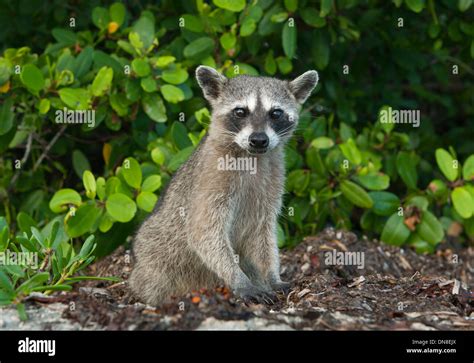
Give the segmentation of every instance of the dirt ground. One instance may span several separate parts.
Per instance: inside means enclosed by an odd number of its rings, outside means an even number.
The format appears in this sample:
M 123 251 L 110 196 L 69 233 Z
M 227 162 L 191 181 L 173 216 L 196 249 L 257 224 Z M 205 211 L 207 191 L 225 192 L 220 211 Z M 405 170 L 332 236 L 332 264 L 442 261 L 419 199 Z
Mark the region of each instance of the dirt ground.
M 157 307 L 146 306 L 135 301 L 128 291 L 126 281 L 131 269 L 129 252 L 121 248 L 111 255 L 93 265 L 87 273 L 100 276 L 117 276 L 125 281 L 115 284 L 96 281 L 84 283 L 73 292 L 45 299 L 37 298 L 35 303 L 43 306 L 55 302 L 62 302 L 75 307 L 65 309 L 61 316 L 86 329 L 135 330 L 243 329 L 266 329 L 359 330 L 474 330 L 474 297 L 472 289 L 474 278 L 474 249 L 443 245 L 436 255 L 419 255 L 410 249 L 403 249 L 358 237 L 353 233 L 338 231 L 328 228 L 317 236 L 307 238 L 295 248 L 281 253 L 282 276 L 285 281 L 292 281 L 292 287 L 288 295 L 280 293 L 274 304 L 245 305 L 225 288 L 219 288 L 214 291 L 201 290 L 174 299 L 172 303 Z M 334 254 L 333 250 L 337 252 L 363 252 L 364 266 L 326 264 L 327 253 Z

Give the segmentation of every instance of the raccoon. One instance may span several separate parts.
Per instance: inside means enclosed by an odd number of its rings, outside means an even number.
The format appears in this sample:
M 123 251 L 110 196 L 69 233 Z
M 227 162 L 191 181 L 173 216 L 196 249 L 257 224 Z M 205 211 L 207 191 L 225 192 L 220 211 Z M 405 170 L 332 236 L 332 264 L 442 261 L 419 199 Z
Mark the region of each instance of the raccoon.
M 190 157 L 175 174 L 155 209 L 139 228 L 133 240 L 134 265 L 129 282 L 132 291 L 142 302 L 156 306 L 171 297 L 183 295 L 193 290 L 225 285 L 246 302 L 269 302 L 275 296 L 274 291 L 288 289 L 289 283 L 281 281 L 277 236 L 277 220 L 281 207 L 285 181 L 284 158 L 284 147 L 298 124 L 298 111 L 318 82 L 318 73 L 310 70 L 290 82 L 273 78 L 242 75 L 229 79 L 211 67 L 199 66 L 196 70 L 197 81 L 212 108 L 212 117 L 207 134 Z

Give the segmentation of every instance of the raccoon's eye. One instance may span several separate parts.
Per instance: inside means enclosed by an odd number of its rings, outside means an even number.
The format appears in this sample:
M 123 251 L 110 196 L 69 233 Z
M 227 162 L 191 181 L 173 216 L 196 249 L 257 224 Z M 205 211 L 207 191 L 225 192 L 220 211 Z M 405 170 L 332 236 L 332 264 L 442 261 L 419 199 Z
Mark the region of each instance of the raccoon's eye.
M 235 108 L 233 111 L 233 113 L 236 117 L 241 118 L 243 118 L 247 116 L 247 110 L 243 108 Z
M 270 115 L 271 119 L 276 120 L 280 119 L 284 113 L 283 110 L 279 109 L 274 109 L 270 111 Z

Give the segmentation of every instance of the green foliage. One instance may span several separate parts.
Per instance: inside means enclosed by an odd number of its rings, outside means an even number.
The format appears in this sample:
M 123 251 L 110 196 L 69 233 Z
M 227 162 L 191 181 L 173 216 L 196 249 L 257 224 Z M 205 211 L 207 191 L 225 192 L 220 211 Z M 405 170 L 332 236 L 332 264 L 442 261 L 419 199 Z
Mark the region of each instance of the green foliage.
M 474 115 L 472 69 L 474 31 L 471 2 L 461 1 L 301 1 L 285 0 L 233 1 L 215 0 L 211 2 L 169 1 L 128 4 L 65 6 L 59 3 L 54 14 L 38 12 L 48 27 L 24 25 L 25 36 L 16 37 L 6 21 L 0 35 L 6 46 L 0 59 L 0 211 L 13 233 L 26 226 L 38 228 L 59 219 L 65 236 L 80 243 L 93 234 L 98 247 L 93 254 L 104 255 L 123 243 L 153 208 L 172 175 L 189 156 L 205 134 L 211 114 L 192 75 L 197 64 L 215 66 L 228 77 L 245 74 L 292 78 L 311 68 L 320 71 L 321 83 L 303 108 L 298 133 L 286 148 L 288 173 L 284 209 L 278 232 L 279 246 L 291 245 L 331 223 L 341 228 L 354 228 L 379 237 L 389 244 L 411 244 L 419 251 L 431 252 L 446 235 L 474 239 L 474 152 L 472 120 Z M 382 122 L 380 112 L 391 108 L 421 110 L 422 118 L 420 127 Z M 93 122 L 73 125 L 58 122 L 58 111 L 69 110 L 95 110 Z M 18 8 L 17 2 L 9 1 L 5 15 Z M 70 11 L 78 15 L 76 27 L 70 27 Z
M 46 225 L 41 231 L 36 228 L 36 222 L 29 216 L 22 212 L 18 215 L 19 234 L 14 238 L 10 238 L 9 228 L 4 218 L 0 217 L 0 305 L 8 305 L 13 304 L 17 305 L 21 319 L 26 319 L 23 303 L 24 298 L 33 292 L 41 292 L 49 294 L 55 291 L 70 291 L 74 283 L 88 279 L 99 279 L 111 281 L 119 281 L 115 278 L 76 275 L 79 271 L 85 268 L 94 261 L 93 252 L 97 246 L 92 235 L 85 240 L 80 249 L 76 250 L 65 232 L 60 219 L 56 218 Z

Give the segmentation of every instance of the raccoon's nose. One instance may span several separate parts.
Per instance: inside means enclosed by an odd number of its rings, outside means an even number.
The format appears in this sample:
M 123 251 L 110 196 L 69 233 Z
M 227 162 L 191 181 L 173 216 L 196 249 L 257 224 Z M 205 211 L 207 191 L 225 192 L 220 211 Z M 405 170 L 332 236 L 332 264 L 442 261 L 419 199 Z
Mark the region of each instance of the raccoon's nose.
M 262 132 L 258 132 L 256 133 L 252 133 L 249 137 L 249 142 L 250 146 L 257 148 L 266 148 L 269 144 L 269 139 L 266 133 Z

